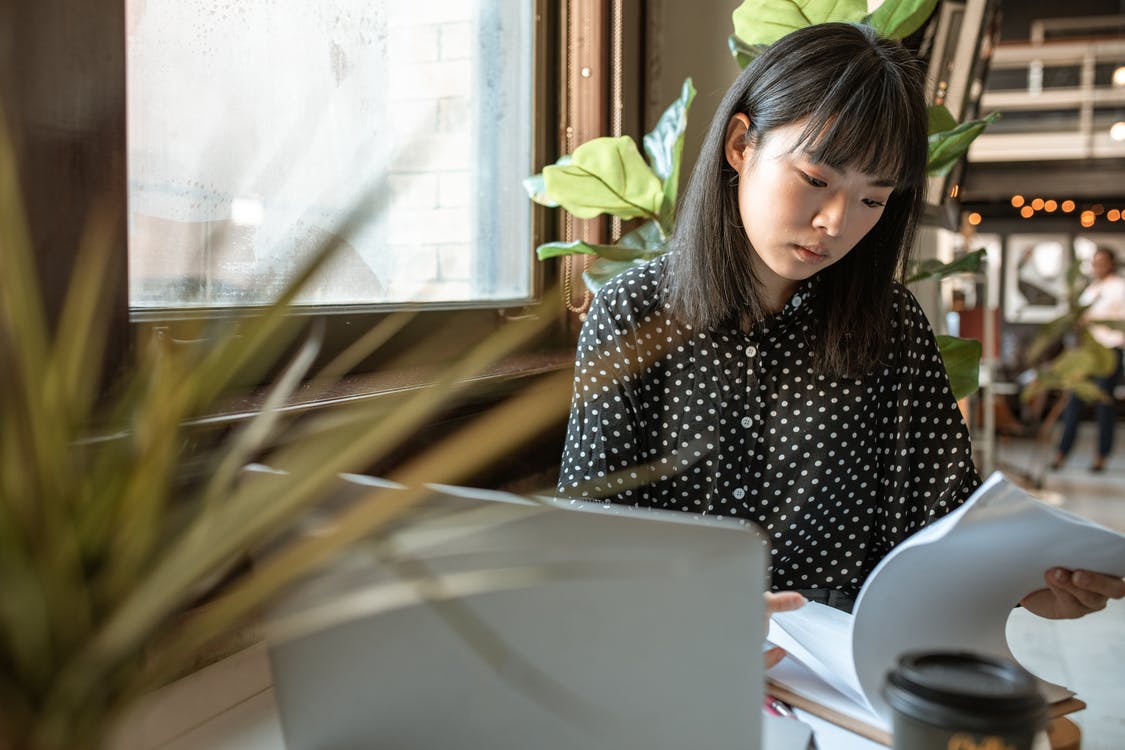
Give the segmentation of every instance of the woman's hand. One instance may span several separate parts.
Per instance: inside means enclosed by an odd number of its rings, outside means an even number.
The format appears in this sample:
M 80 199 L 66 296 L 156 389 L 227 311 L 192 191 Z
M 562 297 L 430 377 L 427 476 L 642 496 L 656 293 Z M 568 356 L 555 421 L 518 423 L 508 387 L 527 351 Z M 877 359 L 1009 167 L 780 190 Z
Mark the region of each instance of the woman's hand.
M 1051 568 L 1043 576 L 1048 587 L 1034 591 L 1020 600 L 1020 604 L 1032 613 L 1048 619 L 1070 619 L 1079 617 L 1105 608 L 1108 599 L 1120 599 L 1125 596 L 1125 578 L 1082 570 L 1073 571 L 1063 568 Z
M 773 613 L 791 611 L 799 608 L 806 603 L 806 599 L 799 593 L 790 591 L 776 592 L 765 592 L 766 627 L 768 631 L 768 619 Z M 764 652 L 764 665 L 767 670 L 777 664 L 786 654 L 783 648 L 774 647 Z

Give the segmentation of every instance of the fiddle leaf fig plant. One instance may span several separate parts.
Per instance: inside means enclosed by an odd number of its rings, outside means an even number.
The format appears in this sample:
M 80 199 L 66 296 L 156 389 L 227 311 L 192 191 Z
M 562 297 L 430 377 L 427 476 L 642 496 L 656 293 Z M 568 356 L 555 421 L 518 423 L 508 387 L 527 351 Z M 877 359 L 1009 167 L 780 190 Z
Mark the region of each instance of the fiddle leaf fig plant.
M 615 245 L 595 244 L 582 241 L 545 243 L 536 249 L 540 260 L 571 254 L 591 255 L 597 258 L 583 274 L 587 287 L 596 292 L 607 281 L 621 272 L 658 256 L 666 251 L 674 217 L 687 119 L 696 91 L 690 78 L 683 82 L 680 97 L 662 114 L 654 129 L 642 139 L 649 162 L 642 157 L 633 140 L 627 136 L 596 138 L 578 147 L 573 154 L 565 155 L 554 164 L 524 181 L 524 186 L 533 201 L 549 207 L 560 206 L 575 216 L 585 219 L 607 214 L 626 220 L 641 220 L 640 224 L 620 238 Z
M 589 255 L 596 258 L 582 275 L 588 289 L 594 293 L 616 275 L 665 253 L 673 228 L 685 129 L 695 91 L 690 78 L 684 81 L 680 97 L 664 112 L 653 131 L 643 138 L 647 164 L 628 137 L 593 139 L 523 183 L 532 201 L 550 207 L 561 207 L 583 220 L 606 214 L 625 220 L 642 220 L 641 224 L 611 245 L 581 241 L 544 243 L 536 249 L 540 260 L 571 254 Z M 932 14 L 939 0 L 888 0 L 868 15 L 866 0 L 745 0 L 732 13 L 734 32 L 727 44 L 740 66 L 745 67 L 766 46 L 797 29 L 824 22 L 866 23 L 888 38 L 901 39 L 919 29 Z M 928 108 L 928 175 L 946 175 L 967 152 L 970 144 L 999 114 L 959 124 L 946 107 L 937 104 Z M 978 389 L 981 344 L 946 336 L 937 339 L 958 399 Z M 912 281 L 977 270 L 983 250 L 947 266 L 938 263 L 920 271 Z

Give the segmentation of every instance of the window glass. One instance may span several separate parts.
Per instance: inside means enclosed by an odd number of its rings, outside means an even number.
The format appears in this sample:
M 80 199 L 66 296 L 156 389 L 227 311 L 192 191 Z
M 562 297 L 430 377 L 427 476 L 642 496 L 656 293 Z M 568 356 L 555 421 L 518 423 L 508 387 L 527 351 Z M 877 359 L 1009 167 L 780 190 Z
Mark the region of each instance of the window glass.
M 530 208 L 520 182 L 531 170 L 532 9 L 530 0 L 428 0 L 422 3 L 373 0 L 128 0 L 127 52 L 130 306 L 135 309 L 242 306 L 269 303 L 312 250 L 339 233 L 350 215 L 358 217 L 328 269 L 307 290 L 300 303 L 321 305 L 522 300 L 531 295 Z M 374 203 L 382 187 L 385 203 Z

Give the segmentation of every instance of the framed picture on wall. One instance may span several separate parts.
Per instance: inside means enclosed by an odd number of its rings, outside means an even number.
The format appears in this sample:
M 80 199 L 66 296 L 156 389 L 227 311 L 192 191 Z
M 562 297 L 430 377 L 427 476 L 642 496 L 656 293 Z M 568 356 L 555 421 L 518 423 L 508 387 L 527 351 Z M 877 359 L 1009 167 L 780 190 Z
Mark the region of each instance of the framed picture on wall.
M 1079 262 L 1081 271 L 1087 279 L 1092 278 L 1092 270 L 1091 261 L 1096 250 L 1100 247 L 1108 248 L 1116 255 L 1119 271 L 1125 263 L 1125 234 L 1095 233 L 1076 235 L 1074 242 L 1075 259 Z
M 1008 236 L 1005 269 L 1004 320 L 1013 323 L 1044 323 L 1061 315 L 1067 311 L 1066 272 L 1072 261 L 1070 237 L 1064 234 L 1014 234 Z

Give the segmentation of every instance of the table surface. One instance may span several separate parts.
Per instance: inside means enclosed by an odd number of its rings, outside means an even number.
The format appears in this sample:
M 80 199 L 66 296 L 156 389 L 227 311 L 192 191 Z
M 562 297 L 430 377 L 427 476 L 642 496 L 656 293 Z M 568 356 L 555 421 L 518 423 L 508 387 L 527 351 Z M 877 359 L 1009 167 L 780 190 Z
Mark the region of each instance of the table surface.
M 286 750 L 275 701 L 265 644 L 256 644 L 158 691 L 140 702 L 111 739 L 110 750 Z M 798 709 L 798 716 L 813 728 L 819 750 L 886 750 L 883 746 Z

